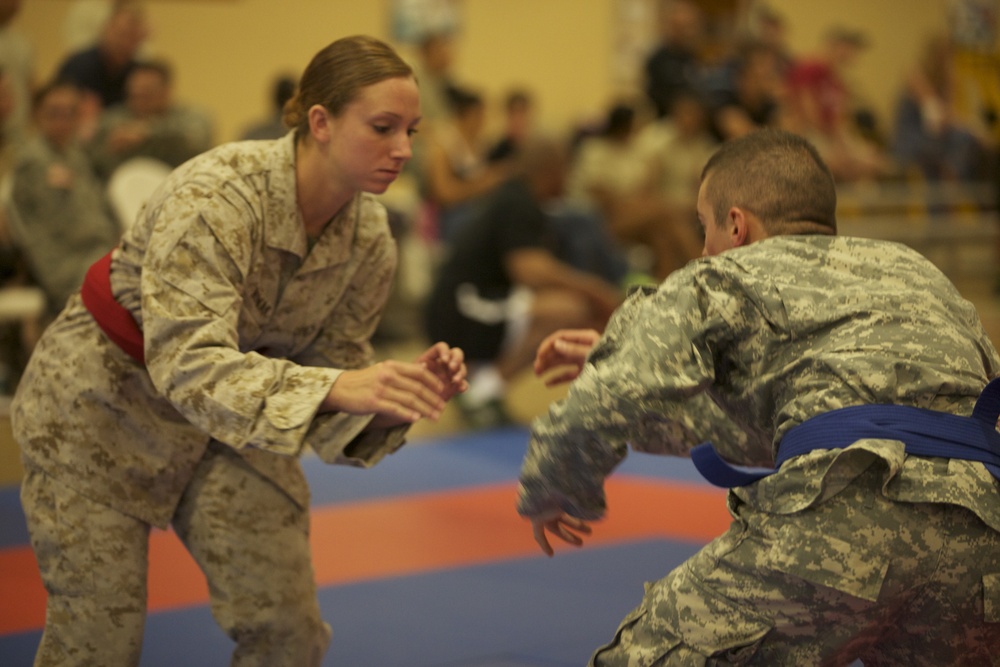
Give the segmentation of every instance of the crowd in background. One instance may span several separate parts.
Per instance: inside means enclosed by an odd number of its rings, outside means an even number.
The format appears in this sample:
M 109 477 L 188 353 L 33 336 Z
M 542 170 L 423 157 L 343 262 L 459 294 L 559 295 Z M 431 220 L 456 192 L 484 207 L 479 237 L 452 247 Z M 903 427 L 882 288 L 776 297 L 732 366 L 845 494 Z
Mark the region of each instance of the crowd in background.
M 465 312 L 441 310 L 442 296 L 476 280 L 474 299 L 458 300 L 481 320 L 505 320 L 510 314 L 490 312 L 490 289 L 508 298 L 524 287 L 534 295 L 519 326 L 542 325 L 525 340 L 529 347 L 548 331 L 564 326 L 601 326 L 629 284 L 658 281 L 701 253 L 702 242 L 694 208 L 702 165 L 718 144 L 762 127 L 781 127 L 805 136 L 818 147 L 838 182 L 897 180 L 986 181 L 995 179 L 1000 92 L 995 33 L 984 32 L 983 16 L 962 14 L 993 6 L 972 0 L 958 3 L 949 28 L 930 40 L 900 88 L 894 118 L 881 121 L 851 84 L 851 67 L 869 46 L 866 34 L 853 26 L 832 26 L 811 53 L 793 53 L 787 45 L 784 17 L 756 2 L 746 14 L 725 17 L 705 11 L 696 0 L 659 1 L 658 39 L 642 66 L 643 91 L 610 102 L 574 127 L 541 133 L 536 119 L 546 91 L 517 88 L 500 99 L 487 99 L 478 83 L 455 77 L 455 34 L 445 31 L 421 36 L 413 63 L 420 85 L 423 120 L 407 175 L 414 197 L 387 196 L 394 231 L 402 246 L 401 292 L 428 312 L 405 323 L 418 335 L 483 341 L 483 329 L 460 329 Z M 0 272 L 9 287 L 30 285 L 44 295 L 41 305 L 16 307 L 3 336 L 4 390 L 9 391 L 38 331 L 78 287 L 89 264 L 113 246 L 146 194 L 170 169 L 216 144 L 211 115 L 175 99 L 169 54 L 152 59 L 145 49 L 151 26 L 140 1 L 114 0 L 87 46 L 67 53 L 54 74 L 37 81 L 29 43 L 8 27 L 20 8 L 20 0 L 0 0 Z M 530 354 L 510 348 L 500 336 L 469 359 L 474 372 L 468 414 L 489 405 L 483 424 L 506 420 L 496 400 L 512 374 L 527 365 Z M 294 93 L 294 75 L 274 79 L 273 115 L 246 129 L 243 139 L 277 138 L 287 132 L 281 121 L 283 103 Z M 399 323 L 390 308 L 386 321 Z

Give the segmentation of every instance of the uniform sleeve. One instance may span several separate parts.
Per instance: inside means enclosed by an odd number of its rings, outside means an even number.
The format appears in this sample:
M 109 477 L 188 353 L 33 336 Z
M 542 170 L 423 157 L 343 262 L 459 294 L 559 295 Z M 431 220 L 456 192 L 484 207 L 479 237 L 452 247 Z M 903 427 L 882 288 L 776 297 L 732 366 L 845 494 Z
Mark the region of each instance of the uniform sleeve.
M 396 266 L 396 247 L 386 229 L 385 233 L 380 235 L 371 246 L 369 254 L 361 264 L 363 268 L 353 279 L 336 313 L 336 322 L 329 322 L 313 345 L 293 360 L 298 364 L 339 369 L 356 369 L 371 366 L 374 355 L 370 341 L 374 333 L 389 295 Z M 365 430 L 373 417 L 331 413 L 317 416 L 308 434 L 308 443 L 325 462 L 370 467 L 403 444 L 409 427 L 401 426 L 385 430 Z
M 214 438 L 236 448 L 251 446 L 292 456 L 300 452 L 313 417 L 340 371 L 303 366 L 239 349 L 238 323 L 257 225 L 252 224 L 256 214 L 245 200 L 229 199 L 210 189 L 195 184 L 183 188 L 163 202 L 144 260 L 141 287 L 147 370 L 155 386 L 188 420 Z
M 723 441 L 738 449 L 745 437 L 704 392 L 715 380 L 716 354 L 720 337 L 731 335 L 733 314 L 725 310 L 741 306 L 710 294 L 685 270 L 674 275 L 655 292 L 635 293 L 619 308 L 568 394 L 533 424 L 528 451 L 521 470 L 518 512 L 529 517 L 557 508 L 581 519 L 598 519 L 605 511 L 603 481 L 626 455 L 629 444 L 638 450 L 662 454 L 687 455 L 693 446 L 706 440 Z

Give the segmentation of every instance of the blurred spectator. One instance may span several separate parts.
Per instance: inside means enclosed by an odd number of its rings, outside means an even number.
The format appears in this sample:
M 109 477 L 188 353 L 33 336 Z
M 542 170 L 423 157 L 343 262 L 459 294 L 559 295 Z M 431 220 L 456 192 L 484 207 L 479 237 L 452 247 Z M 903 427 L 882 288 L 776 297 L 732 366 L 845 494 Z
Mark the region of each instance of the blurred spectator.
M 296 86 L 296 79 L 288 75 L 283 75 L 276 78 L 271 86 L 270 101 L 271 114 L 268 118 L 249 127 L 242 133 L 241 140 L 256 140 L 277 139 L 288 133 L 289 129 L 284 123 L 283 116 L 285 104 L 294 95 Z
M 660 0 L 658 17 L 660 33 L 660 41 L 645 63 L 646 91 L 659 117 L 666 116 L 672 107 L 675 94 L 679 91 L 698 87 L 700 51 L 703 45 L 703 12 L 693 0 Z
M 51 315 L 57 313 L 72 293 L 78 289 L 89 266 L 117 243 L 121 230 L 106 204 L 102 188 L 77 140 L 82 93 L 72 84 L 58 81 L 43 88 L 35 95 L 34 116 L 37 133 L 20 152 L 12 174 L 12 203 L 8 218 L 13 238 L 25 257 L 32 277 L 45 290 Z
M 13 242 L 8 215 L 8 209 L 10 205 L 10 175 L 17 157 L 19 144 L 9 139 L 6 134 L 0 134 L 0 286 L 23 277 L 23 262 L 19 252 Z M 5 70 L 0 70 L 0 124 L 4 123 L 14 111 L 12 88 L 9 76 Z
M 74 52 L 88 48 L 98 41 L 102 30 L 111 12 L 115 0 L 70 0 L 68 9 L 63 24 L 62 29 L 66 52 Z
M 415 74 L 420 84 L 420 96 L 422 119 L 422 127 L 430 127 L 451 117 L 453 109 L 451 99 L 457 88 L 452 72 L 454 61 L 454 44 L 451 32 L 437 32 L 426 34 L 420 42 L 417 53 L 418 58 L 414 66 Z
M 565 153 L 563 147 L 549 139 L 531 139 L 518 154 L 516 176 L 505 182 L 489 197 L 488 204 L 457 231 L 428 301 L 426 323 L 428 337 L 463 348 L 470 371 L 470 386 L 458 402 L 471 427 L 497 426 L 510 420 L 502 405 L 507 382 L 517 373 L 529 366 L 542 339 L 559 328 L 601 328 L 622 298 L 617 288 L 596 276 L 575 269 L 556 258 L 557 241 L 552 232 L 543 206 L 564 193 Z
M 134 64 L 126 81 L 126 98 L 123 104 L 117 104 L 105 110 L 100 117 L 96 132 L 87 146 L 96 171 L 101 179 L 108 180 L 116 168 L 131 158 L 144 157 L 158 160 L 171 167 L 175 167 L 212 146 L 212 122 L 204 112 L 176 103 L 173 94 L 173 76 L 170 67 L 162 61 L 148 61 Z
M 644 253 L 630 252 L 634 258 L 650 253 L 652 258 L 641 263 L 633 261 L 633 269 L 651 272 L 658 281 L 701 252 L 701 242 L 686 225 L 674 225 L 669 206 L 661 193 L 661 155 L 649 149 L 646 142 L 639 143 L 635 108 L 626 104 L 617 104 L 610 109 L 604 131 L 600 135 L 583 138 L 579 144 L 569 177 L 569 196 L 571 200 L 597 213 L 605 222 L 612 236 L 623 246 L 638 246 Z
M 436 124 L 425 132 L 426 140 L 422 178 L 425 198 L 431 209 L 436 231 L 435 238 L 448 242 L 461 224 L 471 216 L 474 208 L 481 203 L 481 198 L 492 190 L 509 175 L 509 166 L 504 162 L 486 163 L 483 131 L 485 119 L 485 102 L 479 94 L 455 89 L 451 94 L 452 117 Z
M 31 351 L 41 332 L 41 319 L 45 309 L 44 298 L 39 289 L 31 285 L 24 259 L 13 240 L 10 228 L 11 190 L 10 173 L 22 142 L 16 143 L 4 132 L 0 137 L 0 394 L 7 395 L 12 393 L 25 366 Z M 0 127 L 14 111 L 12 88 L 7 74 L 0 69 Z
M 983 125 L 962 117 L 954 105 L 954 65 L 953 50 L 948 37 L 933 37 L 926 43 L 918 65 L 908 77 L 897 105 L 894 126 L 893 155 L 902 168 L 915 171 L 928 180 L 969 181 L 984 178 L 987 173 L 987 145 L 992 141 L 989 135 L 976 136 L 975 130 Z
M 787 42 L 787 24 L 784 16 L 772 8 L 755 2 L 756 6 L 752 12 L 751 16 L 750 35 L 751 41 L 758 43 L 770 49 L 776 60 L 776 65 L 779 73 L 783 78 L 795 62 L 795 58 Z
M 87 137 L 94 127 L 101 110 L 124 101 L 126 81 L 137 60 L 137 56 L 149 33 L 145 12 L 137 0 L 115 0 L 103 25 L 97 43 L 69 55 L 59 67 L 56 79 L 74 82 L 85 94 L 81 123 L 81 133 Z
M 824 48 L 818 56 L 800 59 L 790 70 L 787 78 L 789 97 L 789 129 L 801 134 L 814 143 L 837 180 L 842 181 L 866 180 L 885 175 L 888 171 L 887 161 L 875 145 L 861 136 L 855 123 L 854 99 L 845 74 L 868 45 L 867 37 L 859 31 L 838 26 L 830 29 L 824 38 Z
M 779 125 L 782 101 L 785 96 L 782 65 L 778 56 L 770 46 L 759 42 L 750 42 L 740 50 L 734 89 L 717 100 L 712 116 L 712 130 L 718 140 L 726 140 L 740 137 L 755 129 Z
M 504 101 L 504 127 L 500 138 L 487 153 L 487 162 L 493 162 L 501 161 L 513 156 L 531 132 L 534 119 L 534 102 L 530 93 L 523 89 L 514 89 L 507 94 Z
M 1000 4 L 995 0 L 948 0 L 948 17 L 949 35 L 952 47 L 954 106 L 957 112 L 982 136 L 991 135 L 991 143 L 1000 142 L 1000 49 L 998 42 L 1000 27 Z
M 699 94 L 694 91 L 682 91 L 676 96 L 670 117 L 652 122 L 643 129 L 637 139 L 641 154 L 651 161 L 654 188 L 662 199 L 664 210 L 670 223 L 683 228 L 676 233 L 687 237 L 685 248 L 676 261 L 679 265 L 697 255 L 701 247 L 699 226 L 696 215 L 696 201 L 704 165 L 717 148 L 717 142 L 710 131 L 709 109 Z
M 6 74 L 6 84 L 12 105 L 10 113 L 5 115 L 1 128 L 5 141 L 18 142 L 25 138 L 29 122 L 31 99 L 31 92 L 34 86 L 34 51 L 29 41 L 22 35 L 13 29 L 10 25 L 22 7 L 22 0 L 0 0 L 0 67 Z

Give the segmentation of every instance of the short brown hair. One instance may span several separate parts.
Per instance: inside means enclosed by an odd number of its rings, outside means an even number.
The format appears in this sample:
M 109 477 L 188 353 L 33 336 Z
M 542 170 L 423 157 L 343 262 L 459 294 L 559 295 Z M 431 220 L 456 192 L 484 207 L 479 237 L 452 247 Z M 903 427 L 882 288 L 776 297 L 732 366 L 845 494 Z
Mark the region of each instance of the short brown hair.
M 334 116 L 338 116 L 348 104 L 354 100 L 361 89 L 387 79 L 399 77 L 414 77 L 413 70 L 390 46 L 379 40 L 366 36 L 354 36 L 338 39 L 317 53 L 303 72 L 295 95 L 284 105 L 283 120 L 285 125 L 294 129 L 300 138 L 308 135 L 309 129 L 308 110 L 316 104 L 322 105 Z
M 739 207 L 757 216 L 770 235 L 789 233 L 790 223 L 808 223 L 820 233 L 836 233 L 836 190 L 831 173 L 812 144 L 798 135 L 775 129 L 761 129 L 739 138 L 725 142 L 707 162 L 702 172 L 702 182 L 711 176 L 706 185 L 705 197 L 712 205 L 716 223 L 721 225 L 732 207 Z

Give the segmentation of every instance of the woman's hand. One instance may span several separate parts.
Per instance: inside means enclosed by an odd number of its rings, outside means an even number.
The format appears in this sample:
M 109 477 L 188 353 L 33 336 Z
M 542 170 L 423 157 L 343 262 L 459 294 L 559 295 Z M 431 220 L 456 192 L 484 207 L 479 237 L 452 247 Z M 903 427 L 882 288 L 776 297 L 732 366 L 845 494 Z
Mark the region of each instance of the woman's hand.
M 422 418 L 438 419 L 444 407 L 444 400 L 440 396 L 445 390 L 444 383 L 422 364 L 388 360 L 363 369 L 343 371 L 332 386 L 321 407 L 321 411 L 330 412 L 336 411 L 357 415 L 374 414 L 383 427 L 415 422 Z
M 384 361 L 364 369 L 345 371 L 335 381 L 321 407 L 322 412 L 338 411 L 358 415 L 375 415 L 369 428 L 382 429 L 415 422 L 422 418 L 438 419 L 447 400 L 467 388 L 464 354 L 459 348 L 451 348 L 443 343 L 437 343 L 424 352 L 414 362 Z
M 545 384 L 549 387 L 576 379 L 581 372 L 587 356 L 599 339 L 601 333 L 592 329 L 564 329 L 556 332 L 545 338 L 538 349 L 534 363 L 534 373 L 539 376 L 555 368 L 566 367 L 560 372 L 546 379 Z
M 445 401 L 449 400 L 458 393 L 462 393 L 469 387 L 466 379 L 467 371 L 464 361 L 464 353 L 460 348 L 450 347 L 445 343 L 439 342 L 429 348 L 417 358 L 416 363 L 422 365 L 439 379 L 443 385 L 443 389 L 439 396 Z

